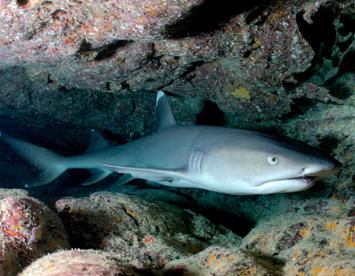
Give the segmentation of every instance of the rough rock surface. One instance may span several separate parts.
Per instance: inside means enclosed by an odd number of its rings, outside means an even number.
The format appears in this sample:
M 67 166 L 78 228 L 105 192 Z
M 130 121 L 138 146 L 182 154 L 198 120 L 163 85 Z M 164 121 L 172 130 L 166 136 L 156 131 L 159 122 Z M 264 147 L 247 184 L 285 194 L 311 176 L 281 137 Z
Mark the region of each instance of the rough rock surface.
M 322 214 L 321 216 L 316 210 L 308 211 L 309 215 L 299 214 L 304 212 L 287 213 L 264 221 L 260 221 L 257 227 L 253 229 L 243 241 L 243 247 L 249 251 L 266 256 L 272 256 L 281 260 L 285 265 L 283 269 L 286 275 L 355 275 L 355 269 L 354 257 L 355 251 L 355 220 L 351 216 L 343 218 L 335 214 L 339 210 L 333 209 L 333 216 Z M 316 204 L 313 208 L 317 208 Z
M 130 193 L 146 199 L 120 195 L 96 194 L 88 198 L 66 198 L 57 200 L 56 207 L 69 233 L 72 246 L 114 251 L 117 258 L 138 268 L 149 267 L 158 273 L 217 275 L 274 275 L 279 273 L 289 275 L 353 275 L 355 200 L 354 196 L 355 140 L 354 54 L 355 50 L 354 2 L 349 0 L 262 1 L 196 0 L 90 1 L 0 0 L 0 130 L 68 155 L 83 152 L 88 143 L 90 128 L 98 129 L 112 142 L 122 143 L 151 132 L 154 121 L 154 96 L 158 88 L 176 95 L 169 97 L 178 122 L 221 125 L 270 131 L 301 140 L 327 152 L 343 163 L 341 175 L 323 180 L 305 193 L 263 196 L 231 196 L 198 190 L 158 188 L 139 184 L 123 187 L 110 187 L 110 191 Z M 34 259 L 57 248 L 67 247 L 67 241 L 48 235 L 54 229 L 37 228 L 38 224 L 47 226 L 47 208 L 21 191 L 0 190 L 0 211 L 2 215 L 0 236 L 1 256 L 0 268 L 13 275 Z M 24 181 L 38 173 L 12 152 L 6 144 L 0 142 L 0 181 L 3 187 L 22 187 Z M 82 175 L 75 179 L 70 173 L 51 185 L 30 191 L 34 194 L 40 190 L 42 198 L 57 197 L 63 194 L 82 194 L 106 188 L 109 183 L 79 189 Z M 59 256 L 69 257 L 78 254 L 78 270 L 93 265 L 93 269 L 104 269 L 91 259 L 97 254 L 111 265 L 113 260 L 104 253 L 69 251 L 40 260 L 37 264 L 56 262 Z M 178 208 L 157 201 L 164 200 L 179 203 Z M 220 222 L 244 238 L 241 245 L 241 238 L 221 226 Z M 131 270 L 130 265 L 119 268 Z M 211 220 L 199 215 L 200 211 Z M 189 212 L 182 205 L 193 209 Z M 66 269 L 59 263 L 59 270 Z
M 46 276 L 50 275 L 61 276 L 73 275 L 78 276 L 132 276 L 141 275 L 134 271 L 134 268 L 120 264 L 118 259 L 106 252 L 91 250 L 68 250 L 66 251 L 60 251 L 46 256 L 39 259 L 26 268 L 23 272 L 18 275 L 23 276 Z
M 309 69 L 315 52 L 302 35 L 300 26 L 310 24 L 312 17 L 320 7 L 333 4 L 340 9 L 349 10 L 351 1 L 338 2 L 332 1 L 280 1 L 252 1 L 243 4 L 226 1 L 184 1 L 120 1 L 116 3 L 91 1 L 87 2 L 30 0 L 26 1 L 2 1 L 0 7 L 0 24 L 2 28 L 0 34 L 0 62 L 3 74 L 8 70 L 22 76 L 23 80 L 20 84 L 11 83 L 16 91 L 31 85 L 19 94 L 22 104 L 15 109 L 24 116 L 36 113 L 83 127 L 91 126 L 119 133 L 115 125 L 132 113 L 139 112 L 142 104 L 137 97 L 131 102 L 126 96 L 123 100 L 118 95 L 132 95 L 135 91 L 164 89 L 175 94 L 214 101 L 224 111 L 233 116 L 247 113 L 246 121 L 273 119 L 290 112 L 291 100 L 301 96 L 295 89 L 285 88 L 284 83 L 291 85 L 303 82 L 296 79 L 298 74 Z M 13 92 L 2 100 L 3 107 L 13 107 L 19 104 L 19 100 L 14 101 Z M 328 94 L 319 95 L 312 90 L 305 97 L 324 98 Z M 64 106 L 70 106 L 70 114 L 56 111 Z M 83 123 L 79 112 L 85 111 L 89 115 Z M 78 111 L 75 102 L 79 93 L 81 98 Z M 126 135 L 132 131 L 133 127 L 120 133 Z M 149 109 L 144 113 L 146 117 L 151 113 Z M 95 116 L 95 123 L 89 120 Z M 52 100 L 49 107 L 47 98 Z M 118 121 L 112 124 L 113 117 Z M 86 89 L 97 91 L 80 91 Z
M 204 275 L 208 276 L 217 275 L 246 275 L 261 275 L 282 275 L 282 262 L 275 260 L 272 258 L 263 258 L 255 254 L 251 254 L 245 251 L 239 250 L 234 250 L 218 247 L 210 247 L 201 252 L 188 258 L 174 261 L 168 264 L 162 273 L 162 275 Z
M 7 197 L 24 197 L 28 196 L 28 192 L 26 190 L 18 189 L 6 189 L 0 188 L 0 199 L 3 199 Z
M 6 276 L 11 276 L 22 270 L 23 267 L 29 264 L 36 259 L 50 252 L 54 252 L 55 250 L 68 248 L 68 238 L 65 230 L 59 218 L 47 207 L 42 203 L 28 196 L 9 196 L 0 200 L 0 251 L 1 255 L 0 268 L 0 274 Z
M 131 196 L 121 194 L 97 193 L 88 198 L 77 199 L 73 198 L 66 198 L 58 200 L 55 204 L 60 216 L 70 235 L 72 246 L 78 248 L 92 248 L 106 250 L 112 252 L 122 260 L 126 261 L 140 268 L 147 268 L 162 269 L 166 263 L 172 260 L 197 253 L 201 251 L 212 244 L 230 247 L 240 246 L 241 238 L 222 226 L 216 226 L 202 216 L 188 210 L 184 210 L 163 202 L 150 202 Z

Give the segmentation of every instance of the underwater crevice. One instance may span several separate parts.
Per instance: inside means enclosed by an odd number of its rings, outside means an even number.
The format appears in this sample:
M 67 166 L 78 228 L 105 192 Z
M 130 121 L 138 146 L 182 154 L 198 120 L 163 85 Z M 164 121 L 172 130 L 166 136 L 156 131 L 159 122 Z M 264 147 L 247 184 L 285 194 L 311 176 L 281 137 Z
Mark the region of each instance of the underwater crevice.
M 285 266 L 286 262 L 283 260 L 274 256 L 266 255 L 259 252 L 251 252 L 247 251 L 246 253 L 251 257 L 253 258 L 255 262 L 262 266 L 269 274 L 267 275 L 271 275 L 278 276 L 284 275 L 283 268 Z
M 354 52 L 354 45 L 353 41 L 355 29 L 353 26 L 355 25 L 355 20 L 344 16 L 338 16 L 331 10 L 324 8 L 320 8 L 318 12 L 312 17 L 313 24 L 307 23 L 303 18 L 302 14 L 298 14 L 296 19 L 300 32 L 304 38 L 311 46 L 315 53 L 314 59 L 312 61 L 312 65 L 304 72 L 293 75 L 298 82 L 311 81 L 320 86 L 330 87 L 343 72 L 341 71 L 353 71 L 355 67 L 352 62 L 350 70 L 340 70 L 342 66 L 342 63 L 348 60 L 345 56 Z
M 196 36 L 218 30 L 234 16 L 265 4 L 269 1 L 261 0 L 239 1 L 222 0 L 218 1 L 212 0 L 205 0 L 202 4 L 191 9 L 189 13 L 185 15 L 185 17 L 167 26 L 162 34 L 169 38 L 180 38 Z
M 196 115 L 196 124 L 199 125 L 206 125 L 223 126 L 227 123 L 226 122 L 223 111 L 219 108 L 217 104 L 211 101 L 205 101 L 202 109 L 200 113 Z
M 193 72 L 198 67 L 204 64 L 205 62 L 201 60 L 197 60 L 199 61 L 195 61 L 188 65 L 184 72 L 181 75 L 180 73 L 180 77 L 184 77 Z
M 131 91 L 131 89 L 129 83 L 125 80 L 126 81 L 122 81 L 121 84 L 121 88 L 124 90 Z
M 230 230 L 235 234 L 241 237 L 245 237 L 255 226 L 257 224 L 253 221 L 245 217 L 237 216 L 227 211 L 208 209 L 200 209 L 199 212 L 213 223 L 217 225 L 222 225 Z
M 309 24 L 303 17 L 303 13 L 297 14 L 296 19 L 300 33 L 312 48 L 315 54 L 310 67 L 303 72 L 297 73 L 288 78 L 294 81 L 289 82 L 285 80 L 282 84 L 291 100 L 290 107 L 290 112 L 282 116 L 280 120 L 286 120 L 294 118 L 305 113 L 315 105 L 324 100 L 314 92 L 314 94 L 302 95 L 297 95 L 297 88 L 307 83 L 329 90 L 329 95 L 334 97 L 335 103 L 338 99 L 345 100 L 351 96 L 351 92 L 343 79 L 345 76 L 344 72 L 349 71 L 349 67 L 353 67 L 353 64 L 349 65 L 349 57 L 353 55 L 354 51 L 349 50 L 352 44 L 348 45 L 344 48 L 344 37 L 348 37 L 352 30 L 349 24 L 354 23 L 353 20 L 343 17 L 338 16 L 329 8 L 322 7 L 312 17 L 312 24 Z
M 150 53 L 144 58 L 143 62 L 146 66 L 147 64 L 151 65 L 154 68 L 159 68 L 161 65 L 161 59 L 162 59 L 164 55 L 157 55 L 156 46 L 155 48 L 155 43 L 149 43 L 148 45 L 150 48 Z
M 109 44 L 101 46 L 96 48 L 92 47 L 91 43 L 90 43 L 84 39 L 81 43 L 75 57 L 86 60 L 87 62 L 94 61 L 100 61 L 111 58 L 113 57 L 118 49 L 127 45 L 131 43 L 133 43 L 133 41 L 129 40 L 116 40 Z
M 329 153 L 334 153 L 334 151 L 337 147 L 339 143 L 339 140 L 334 136 L 329 135 L 324 137 L 319 140 L 320 144 L 317 146 L 321 151 Z
M 279 118 L 283 121 L 284 120 L 289 120 L 300 116 L 304 114 L 309 110 L 315 105 L 316 105 L 318 101 L 304 97 L 299 98 L 293 99 L 292 98 L 292 102 L 290 104 L 290 112 L 286 113 Z
M 112 220 L 112 217 L 107 215 L 105 212 L 100 212 L 99 210 L 91 211 L 87 210 L 84 216 L 82 213 L 81 215 L 80 210 L 72 209 L 67 205 L 59 215 L 70 237 L 69 242 L 72 248 L 87 249 L 100 249 L 100 245 L 102 244 L 102 238 L 97 237 L 104 237 L 104 234 L 100 232 L 102 229 L 93 224 L 88 222 L 86 218 L 93 217 L 98 217 L 103 220 L 110 221 Z M 90 231 L 84 235 L 78 235 L 74 229 L 90 229 Z M 92 237 L 88 238 L 89 233 L 91 233 Z M 97 235 L 93 235 L 92 233 L 97 233 Z M 70 226 L 75 225 L 75 228 Z M 72 221 L 74 217 L 75 222 Z
M 121 48 L 133 42 L 129 40 L 117 40 L 109 44 L 103 46 L 96 49 L 95 50 L 97 53 L 94 59 L 94 61 L 99 61 L 103 60 L 108 59 L 114 56 L 118 48 Z
M 258 26 L 261 26 L 266 20 L 268 16 L 269 15 L 265 14 L 264 13 L 267 8 L 269 6 L 265 4 L 261 4 L 263 5 L 258 6 L 254 9 L 246 16 L 245 23 L 248 25 L 252 23 L 253 23 Z
M 29 0 L 16 0 L 17 5 L 20 7 L 27 5 L 29 2 Z
M 329 10 L 324 8 L 320 8 L 312 17 L 313 24 L 309 24 L 303 17 L 302 13 L 297 14 L 296 20 L 299 30 L 303 37 L 310 45 L 314 51 L 316 55 L 320 53 L 322 47 L 322 54 L 327 57 L 330 57 L 332 45 L 334 44 L 335 40 L 336 33 L 334 29 L 333 23 L 335 19 L 335 15 Z M 319 58 L 319 55 L 316 57 Z
M 192 62 L 186 66 L 186 67 L 183 72 L 179 74 L 179 76 L 172 79 L 168 82 L 165 84 L 158 87 L 157 90 L 166 90 L 163 88 L 173 85 L 175 81 L 181 81 L 183 80 L 190 83 L 193 87 L 192 79 L 195 77 L 194 70 L 195 72 L 197 68 L 205 64 L 206 64 L 206 62 L 202 60 L 197 60 L 193 62 Z M 172 93 L 171 94 L 176 96 L 176 94 Z

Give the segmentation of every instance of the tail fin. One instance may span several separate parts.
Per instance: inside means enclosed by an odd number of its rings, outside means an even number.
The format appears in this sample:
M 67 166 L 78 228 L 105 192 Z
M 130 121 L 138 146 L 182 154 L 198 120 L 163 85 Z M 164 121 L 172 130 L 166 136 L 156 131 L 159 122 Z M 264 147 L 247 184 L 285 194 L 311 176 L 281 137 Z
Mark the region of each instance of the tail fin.
M 1 132 L 0 133 L 0 137 L 13 148 L 13 150 L 23 157 L 25 159 L 41 170 L 40 178 L 35 181 L 30 183 L 26 183 L 25 187 L 32 187 L 44 185 L 52 181 L 63 173 L 67 168 L 64 162 L 64 158 L 61 156 L 49 150 L 39 146 L 34 145 L 30 143 L 13 138 Z

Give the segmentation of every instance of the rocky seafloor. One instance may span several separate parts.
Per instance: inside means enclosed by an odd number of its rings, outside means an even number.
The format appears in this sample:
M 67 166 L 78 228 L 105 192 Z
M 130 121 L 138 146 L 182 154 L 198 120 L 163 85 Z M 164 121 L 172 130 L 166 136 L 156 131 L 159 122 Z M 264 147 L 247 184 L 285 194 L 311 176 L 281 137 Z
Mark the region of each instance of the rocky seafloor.
M 91 129 L 97 129 L 111 144 L 121 144 L 149 134 L 154 128 L 154 106 L 156 91 L 161 89 L 167 92 L 177 121 L 182 124 L 205 124 L 259 130 L 300 140 L 324 151 L 338 159 L 343 165 L 339 175 L 326 178 L 305 192 L 259 196 L 235 196 L 194 189 L 173 189 L 136 181 L 124 186 L 116 186 L 116 175 L 92 186 L 84 187 L 80 185 L 89 174 L 82 170 L 69 171 L 49 185 L 28 189 L 24 189 L 24 182 L 37 176 L 38 171 L 11 150 L 8 145 L 0 141 L 0 276 L 25 275 L 324 275 L 355 275 L 355 92 L 354 58 L 355 48 L 355 3 L 349 0 L 310 0 L 238 1 L 188 0 L 94 1 L 0 0 L 0 131 L 48 148 L 66 156 L 83 153 L 88 146 Z

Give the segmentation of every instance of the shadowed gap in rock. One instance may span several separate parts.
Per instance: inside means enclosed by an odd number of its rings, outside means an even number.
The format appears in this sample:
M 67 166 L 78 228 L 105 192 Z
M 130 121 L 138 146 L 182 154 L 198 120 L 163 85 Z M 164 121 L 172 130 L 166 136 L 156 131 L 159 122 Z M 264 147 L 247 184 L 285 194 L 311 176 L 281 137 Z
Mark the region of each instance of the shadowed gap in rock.
M 205 101 L 204 104 L 202 111 L 198 114 L 196 116 L 196 124 L 201 125 L 208 125 L 221 126 L 225 125 L 226 121 L 225 120 L 224 114 L 219 108 L 216 103 L 215 103 L 211 101 Z
M 196 7 L 192 8 L 190 12 L 182 19 L 167 26 L 163 32 L 164 35 L 170 38 L 180 38 L 199 35 L 205 33 L 212 32 L 220 28 L 232 18 L 232 17 L 241 13 L 259 6 L 263 6 L 270 1 L 263 0 L 237 1 L 226 0 L 214 1 L 216 0 L 205 0 L 202 4 Z
M 111 43 L 104 45 L 100 47 L 93 47 L 89 42 L 84 39 L 81 43 L 78 50 L 76 54 L 77 57 L 81 58 L 85 58 L 89 60 L 96 61 L 101 61 L 113 57 L 118 49 L 132 43 L 132 41 L 130 40 L 116 40 Z
M 332 12 L 328 10 L 323 8 L 313 15 L 312 20 L 314 24 L 310 24 L 303 19 L 303 14 L 298 14 L 296 19 L 300 32 L 304 38 L 310 45 L 316 54 L 320 51 L 322 45 L 322 54 L 330 58 L 332 45 L 334 44 L 336 34 L 334 28 L 333 23 L 335 16 Z
M 209 210 L 202 209 L 198 211 L 208 219 L 215 224 L 219 224 L 222 225 L 230 230 L 237 235 L 241 237 L 245 237 L 255 226 L 255 222 L 245 217 L 237 216 L 227 211 L 208 209 Z
M 346 99 L 352 95 L 342 79 L 344 70 L 339 70 L 335 77 L 327 79 L 326 74 L 336 69 L 340 62 L 339 57 L 335 53 L 335 47 L 339 47 L 338 42 L 337 35 L 335 23 L 336 15 L 333 11 L 328 8 L 320 8 L 318 12 L 313 15 L 312 19 L 313 23 L 310 24 L 304 20 L 303 13 L 299 13 L 296 18 L 300 32 L 304 38 L 310 45 L 314 51 L 315 55 L 312 61 L 312 65 L 305 71 L 294 75 L 295 83 L 283 82 L 284 87 L 288 93 L 294 93 L 294 90 L 302 83 L 309 82 L 328 89 L 331 95 L 340 99 Z M 293 98 L 290 106 L 291 111 L 280 118 L 286 120 L 294 118 L 306 113 L 310 109 L 320 101 L 315 98 L 313 99 L 304 97 L 300 98 Z M 347 34 L 351 28 L 349 26 L 349 19 L 341 18 L 340 19 L 344 26 L 340 29 Z M 348 68 L 348 62 L 346 58 L 344 68 Z M 330 63 L 333 65 L 328 69 Z M 347 55 L 352 56 L 351 52 Z
M 29 2 L 29 0 L 16 0 L 18 6 L 21 6 L 19 7 L 27 5 Z

